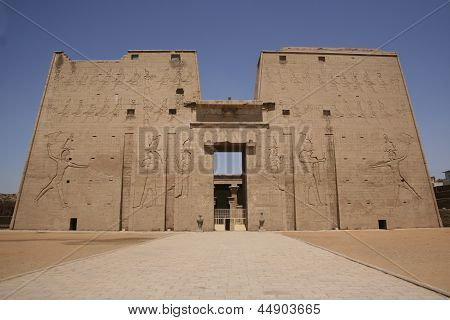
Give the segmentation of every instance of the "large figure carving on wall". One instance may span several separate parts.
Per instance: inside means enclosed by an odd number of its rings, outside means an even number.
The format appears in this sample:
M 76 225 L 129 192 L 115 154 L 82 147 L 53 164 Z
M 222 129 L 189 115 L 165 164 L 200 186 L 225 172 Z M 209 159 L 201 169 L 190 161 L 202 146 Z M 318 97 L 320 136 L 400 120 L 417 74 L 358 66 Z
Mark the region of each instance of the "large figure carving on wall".
M 190 137 L 183 141 L 182 147 L 179 158 L 177 162 L 178 169 L 180 174 L 180 179 L 177 184 L 179 186 L 179 190 L 175 197 L 178 198 L 183 198 L 189 196 L 189 179 L 192 161 L 192 150 L 190 147 L 191 139 Z
M 305 201 L 308 205 L 315 206 L 323 206 L 324 204 L 323 200 L 320 195 L 319 189 L 320 181 L 320 164 L 326 161 L 325 155 L 320 156 L 315 153 L 313 145 L 312 138 L 307 136 L 302 138 L 304 138 L 304 142 L 299 152 L 298 153 L 298 157 L 302 167 L 304 187 L 304 197 Z M 304 136 L 304 133 L 300 134 Z
M 44 186 L 42 188 L 38 194 L 36 195 L 35 200 L 37 202 L 48 192 L 54 189 L 58 192 L 58 196 L 62 206 L 64 207 L 68 207 L 68 203 L 66 201 L 64 196 L 63 183 L 65 173 L 68 168 L 85 168 L 89 165 L 82 165 L 72 162 L 71 151 L 73 149 L 71 146 L 73 142 L 73 134 L 69 134 L 62 145 L 59 146 L 59 151 L 56 155 L 52 153 L 51 148 L 54 144 L 57 144 L 56 140 L 57 140 L 59 136 L 63 135 L 63 132 L 59 131 L 57 132 L 51 133 L 46 136 L 48 140 L 47 147 L 48 157 L 56 163 L 56 167 L 55 172 L 53 176 L 49 182 Z M 49 142 L 52 140 L 54 142 Z
M 141 192 L 138 203 L 132 207 L 138 210 L 142 209 L 144 207 L 148 207 L 152 206 L 156 204 L 156 200 L 158 196 L 156 188 L 156 181 L 154 177 L 159 171 L 158 168 L 163 162 L 160 152 L 159 146 L 161 135 L 157 134 L 159 135 L 154 135 L 145 150 L 144 158 L 140 161 L 139 165 L 141 169 L 145 171 L 145 178 L 144 185 Z
M 379 161 L 371 165 L 370 164 L 370 168 L 388 168 L 390 172 L 392 178 L 392 182 L 395 187 L 395 206 L 398 206 L 400 203 L 400 191 L 405 190 L 409 193 L 415 198 L 419 200 L 423 198 L 419 194 L 407 179 L 401 170 L 401 163 L 406 160 L 408 156 L 409 146 L 413 138 L 406 134 L 402 134 L 399 141 L 404 144 L 405 149 L 403 152 L 398 149 L 389 136 L 386 133 L 384 136 L 384 148 L 385 160 Z
M 269 146 L 268 153 L 269 168 L 271 173 L 272 173 L 272 178 L 280 191 L 284 191 L 286 189 L 285 188 L 281 180 L 281 174 L 280 174 L 282 163 L 283 157 L 279 152 L 278 142 L 274 136 L 273 135 L 271 140 L 274 142 Z

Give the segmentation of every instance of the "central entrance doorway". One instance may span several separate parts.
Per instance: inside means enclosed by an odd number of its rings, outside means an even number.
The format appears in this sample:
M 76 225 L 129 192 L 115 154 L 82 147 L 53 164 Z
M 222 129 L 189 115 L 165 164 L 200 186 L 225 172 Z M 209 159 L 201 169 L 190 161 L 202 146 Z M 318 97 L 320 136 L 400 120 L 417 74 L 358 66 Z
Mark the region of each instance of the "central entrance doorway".
M 247 215 L 247 194 L 245 168 L 245 144 L 239 144 L 223 143 L 215 145 L 214 160 L 214 223 L 216 231 L 246 231 L 248 226 Z

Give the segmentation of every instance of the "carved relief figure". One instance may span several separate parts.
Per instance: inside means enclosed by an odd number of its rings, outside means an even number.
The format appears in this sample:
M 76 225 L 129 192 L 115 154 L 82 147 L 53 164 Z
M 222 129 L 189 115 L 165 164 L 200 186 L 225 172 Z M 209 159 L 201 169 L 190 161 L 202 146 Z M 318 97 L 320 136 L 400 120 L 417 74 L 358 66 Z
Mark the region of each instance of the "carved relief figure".
M 379 72 L 377 73 L 377 77 L 378 85 L 384 90 L 385 90 L 387 85 L 383 78 L 381 73 Z
M 342 107 L 344 111 L 345 114 L 349 117 L 358 117 L 358 114 L 355 113 L 356 109 L 355 111 L 350 105 L 347 99 L 343 98 L 342 101 Z
M 367 103 L 367 108 L 366 108 L 368 116 L 372 118 L 375 118 L 376 116 L 375 108 L 372 101 L 369 98 L 366 103 Z
M 319 88 L 324 89 L 322 90 L 326 91 L 328 90 L 327 85 L 328 84 L 326 80 L 326 76 L 324 72 L 322 70 L 321 73 L 317 74 L 318 82 L 319 84 Z
M 276 137 L 272 137 L 273 141 L 273 145 L 269 147 L 269 163 L 270 171 L 273 175 L 272 177 L 277 185 L 279 190 L 283 191 L 285 190 L 284 186 L 280 182 L 280 172 L 282 161 L 283 156 L 280 155 L 279 152 L 278 144 L 275 138 Z
M 146 67 L 144 70 L 144 77 L 143 75 L 145 86 L 148 87 L 149 85 L 151 80 L 155 78 L 156 76 L 150 72 Z
M 135 69 L 129 80 L 126 81 L 129 83 L 129 84 L 134 86 L 138 84 L 141 77 L 140 73 Z
M 293 116 L 297 118 L 300 118 L 304 116 L 310 112 L 313 111 L 314 108 L 313 107 L 311 104 L 306 104 L 308 105 L 300 105 L 296 108 L 293 111 Z
M 55 110 L 56 117 L 65 117 L 69 112 L 71 108 L 71 98 L 68 98 L 63 106 L 59 107 L 55 107 L 51 110 Z M 49 112 L 51 111 L 50 109 Z
M 330 74 L 329 77 L 329 82 L 328 80 L 329 85 L 333 90 L 334 91 L 339 92 L 340 90 L 340 88 L 339 88 L 336 76 L 332 74 Z
M 344 113 L 342 113 L 338 107 L 336 106 L 338 105 L 331 105 L 330 108 L 332 117 L 337 118 L 344 117 Z
M 383 101 L 382 101 L 378 99 L 378 107 L 380 114 L 386 117 L 391 117 L 392 115 L 392 114 L 388 112 L 384 105 Z
M 365 70 L 363 77 L 363 81 L 367 87 L 371 88 L 374 92 L 376 92 L 375 87 L 374 89 L 375 84 L 371 79 L 368 72 L 366 71 Z
M 164 70 L 160 70 L 160 73 L 158 74 L 162 74 L 161 78 L 159 82 L 159 85 L 158 90 L 162 90 L 167 86 L 170 79 L 169 78 L 169 68 L 164 68 Z
M 153 116 L 153 103 L 149 100 L 144 97 L 143 100 L 144 119 L 143 122 L 144 122 L 144 126 L 146 126 L 150 125 L 152 116 Z
M 144 184 L 140 198 L 139 203 L 132 208 L 138 208 L 149 207 L 155 204 L 157 196 L 156 193 L 156 188 L 152 184 L 152 174 L 154 174 L 159 164 L 163 162 L 160 153 L 159 154 L 160 149 L 158 149 L 161 135 L 157 135 L 152 138 L 149 144 L 145 149 L 145 153 L 144 158 L 138 165 L 145 170 L 146 175 Z
M 400 79 L 396 77 L 395 78 L 391 78 L 390 81 L 390 88 L 392 92 L 398 92 L 400 89 Z
M 103 108 L 102 106 L 95 114 L 95 116 L 99 116 L 97 117 L 102 118 L 106 116 L 109 112 L 110 108 L 109 99 L 106 97 L 103 104 Z
M 72 111 L 71 115 L 77 117 L 81 115 L 83 111 L 84 106 L 83 105 L 83 100 L 81 99 L 80 98 L 77 108 Z
M 357 113 L 357 117 L 361 118 L 365 118 L 365 115 L 362 107 L 362 103 L 360 99 L 358 98 L 356 99 L 355 100 L 355 110 Z
M 347 79 L 348 78 L 344 75 L 346 74 L 339 74 L 341 75 L 337 76 L 339 80 L 340 85 L 345 89 L 347 89 L 349 87 L 350 83 Z
M 119 68 L 116 74 L 115 73 L 114 82 L 114 90 L 116 90 L 116 87 L 122 85 L 125 78 L 125 74 L 123 68 Z
M 89 118 L 94 116 L 96 112 L 96 104 L 91 103 L 86 109 L 83 113 L 83 114 L 85 117 L 85 119 Z
M 279 155 L 277 142 L 275 138 L 276 137 L 272 137 L 273 141 L 273 145 L 269 147 L 269 165 L 272 172 L 277 172 L 279 169 L 280 171 L 281 160 L 282 156 Z
M 183 144 L 179 160 L 177 163 L 181 178 L 181 181 L 179 181 L 180 188 L 178 193 L 174 198 L 187 197 L 189 193 L 189 172 L 192 160 L 192 152 L 190 148 L 190 138 L 187 138 L 183 143 Z
M 370 164 L 370 168 L 380 168 L 384 167 L 389 168 L 392 176 L 393 182 L 395 186 L 395 192 L 396 206 L 398 206 L 400 195 L 400 190 L 403 189 L 407 191 L 411 194 L 417 199 L 423 199 L 417 192 L 412 185 L 408 182 L 403 174 L 402 174 L 400 166 L 401 162 L 405 160 L 408 156 L 408 151 L 404 154 L 400 154 L 400 153 L 396 146 L 391 140 L 388 135 L 384 134 L 384 152 L 387 159 L 382 161 L 377 162 L 371 165 Z M 408 148 L 410 144 L 412 139 L 413 138 L 406 134 L 407 138 L 406 142 Z
M 122 97 L 120 97 L 116 95 L 116 102 L 110 113 L 110 119 L 108 120 L 113 120 L 111 119 L 119 115 L 120 112 L 122 107 Z
M 77 84 L 81 86 L 87 85 L 86 84 L 89 78 L 89 74 L 87 72 L 83 72 L 77 79 Z
M 355 90 L 364 91 L 362 85 L 363 84 L 359 81 L 358 74 L 359 73 L 354 72 L 353 71 L 351 75 L 352 77 L 353 89 Z
M 160 117 L 166 115 L 168 112 L 167 98 L 164 98 L 162 101 L 158 111 L 157 110 L 157 115 L 156 120 L 159 120 Z
M 300 163 L 302 164 L 304 176 L 304 184 L 305 200 L 307 204 L 314 206 L 320 206 L 324 205 L 320 196 L 319 190 L 320 176 L 320 169 L 319 165 L 327 160 L 324 155 L 320 156 L 316 155 L 313 149 L 313 145 L 312 141 L 310 137 L 306 137 L 301 150 L 299 151 L 298 155 Z
M 112 68 L 108 68 L 107 72 L 106 73 L 103 77 L 101 81 L 100 82 L 100 87 L 98 88 L 102 88 L 104 87 L 108 84 L 111 83 L 112 73 Z
M 80 165 L 73 162 L 70 153 L 72 149 L 70 145 L 72 144 L 73 140 L 73 134 L 70 134 L 66 139 L 64 143 L 60 147 L 59 154 L 55 155 L 51 153 L 51 144 L 49 141 L 47 144 L 47 150 L 49 158 L 56 162 L 56 169 L 55 173 L 49 183 L 44 186 L 35 198 L 36 203 L 49 191 L 53 189 L 57 190 L 60 201 L 63 207 L 68 207 L 68 205 L 64 198 L 63 186 L 63 182 L 65 173 L 68 168 L 85 168 L 89 165 Z M 46 136 L 50 141 L 50 137 L 56 140 L 56 138 L 63 132 L 59 131 Z

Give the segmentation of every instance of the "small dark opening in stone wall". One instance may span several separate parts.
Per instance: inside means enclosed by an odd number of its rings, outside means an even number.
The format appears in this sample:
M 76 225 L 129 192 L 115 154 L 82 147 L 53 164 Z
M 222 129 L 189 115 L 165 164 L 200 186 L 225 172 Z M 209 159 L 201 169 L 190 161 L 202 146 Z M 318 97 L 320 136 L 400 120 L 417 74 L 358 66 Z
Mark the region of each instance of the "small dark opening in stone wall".
M 174 62 L 179 62 L 181 61 L 181 57 L 180 54 L 171 54 L 171 61 Z
M 387 221 L 385 220 L 378 220 L 378 223 L 379 229 L 386 230 L 387 230 Z
M 177 110 L 175 109 L 169 109 L 169 114 L 172 115 L 176 115 L 177 114 Z
M 132 54 L 131 56 L 131 60 L 138 60 L 139 58 L 139 54 Z
M 289 114 L 290 116 L 290 110 L 289 109 L 286 109 L 282 110 L 282 115 L 288 116 Z
M 77 230 L 77 218 L 71 218 L 70 221 L 70 225 L 69 230 L 73 231 Z
M 180 88 L 176 89 L 176 94 L 184 94 L 184 89 L 183 88 Z
M 324 56 L 319 56 L 318 59 L 319 62 L 325 62 L 326 60 Z

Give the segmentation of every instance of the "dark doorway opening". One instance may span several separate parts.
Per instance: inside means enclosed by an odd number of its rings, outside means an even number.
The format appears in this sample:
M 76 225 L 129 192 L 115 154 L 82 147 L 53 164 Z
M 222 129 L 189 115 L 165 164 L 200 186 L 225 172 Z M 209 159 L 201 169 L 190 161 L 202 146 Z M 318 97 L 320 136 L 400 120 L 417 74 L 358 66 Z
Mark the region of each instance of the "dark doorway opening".
M 378 223 L 379 229 L 387 230 L 387 221 L 385 220 L 378 220 Z
M 70 221 L 70 225 L 69 230 L 73 231 L 77 230 L 77 218 L 71 218 Z
M 216 144 L 214 148 L 214 220 L 215 230 L 225 230 L 229 231 L 238 230 L 247 230 L 247 191 L 246 187 L 245 162 L 246 158 L 245 151 L 245 144 L 235 144 L 226 143 L 222 144 Z

